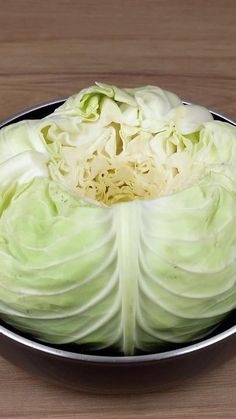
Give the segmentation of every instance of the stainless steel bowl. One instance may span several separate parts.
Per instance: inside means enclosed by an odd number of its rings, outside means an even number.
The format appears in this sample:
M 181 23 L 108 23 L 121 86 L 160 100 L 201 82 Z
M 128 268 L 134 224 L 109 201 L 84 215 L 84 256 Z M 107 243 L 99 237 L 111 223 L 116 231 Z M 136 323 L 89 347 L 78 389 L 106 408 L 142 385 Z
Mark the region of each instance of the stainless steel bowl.
M 108 355 L 91 355 L 75 352 L 75 348 L 48 346 L 18 332 L 0 321 L 0 354 L 7 359 L 15 364 L 49 380 L 62 384 L 68 387 L 84 391 L 100 393 L 113 393 L 113 394 L 146 392 L 162 390 L 181 382 L 191 376 L 207 370 L 227 360 L 236 354 L 236 314 L 234 311 L 210 336 L 190 345 L 179 347 L 173 350 L 154 354 L 123 357 Z M 1 124 L 0 128 L 24 119 L 40 119 L 54 111 L 65 100 L 60 100 L 44 104 L 23 112 L 9 119 Z M 235 125 L 234 122 L 215 112 L 211 111 L 214 118 Z

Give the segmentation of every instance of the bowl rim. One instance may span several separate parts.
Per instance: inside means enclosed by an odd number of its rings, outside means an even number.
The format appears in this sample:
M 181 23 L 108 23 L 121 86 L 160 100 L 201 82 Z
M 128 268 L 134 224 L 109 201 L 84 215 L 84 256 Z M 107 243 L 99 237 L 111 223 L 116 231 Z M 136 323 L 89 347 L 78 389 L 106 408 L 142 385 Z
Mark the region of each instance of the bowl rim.
M 236 335 L 236 325 L 214 336 L 186 346 L 176 349 L 158 353 L 146 354 L 142 355 L 124 356 L 93 355 L 73 352 L 52 347 L 24 337 L 10 330 L 3 326 L 0 326 L 0 337 L 2 335 L 19 344 L 34 350 L 58 357 L 73 360 L 93 363 L 106 364 L 138 364 L 177 358 L 201 350 L 207 349 L 215 344 L 220 343 Z
M 0 337 L 2 335 L 11 340 L 19 344 L 34 350 L 61 358 L 65 358 L 78 361 L 101 364 L 140 364 L 142 363 L 172 359 L 201 350 L 206 349 L 216 344 L 224 341 L 236 334 L 236 325 L 229 328 L 215 335 L 190 344 L 180 348 L 163 352 L 140 355 L 126 356 L 116 356 L 98 355 L 78 353 L 67 350 L 62 350 L 35 340 L 32 340 L 12 331 L 6 327 L 0 324 Z M 28 108 L 0 122 L 0 129 L 6 125 L 13 123 L 17 119 L 30 113 L 50 106 L 62 104 L 67 98 L 63 98 L 54 100 L 36 105 L 34 107 Z M 217 116 L 236 127 L 236 122 L 216 111 L 208 109 L 212 114 Z M 183 100 L 183 104 L 187 105 L 191 105 L 191 102 Z

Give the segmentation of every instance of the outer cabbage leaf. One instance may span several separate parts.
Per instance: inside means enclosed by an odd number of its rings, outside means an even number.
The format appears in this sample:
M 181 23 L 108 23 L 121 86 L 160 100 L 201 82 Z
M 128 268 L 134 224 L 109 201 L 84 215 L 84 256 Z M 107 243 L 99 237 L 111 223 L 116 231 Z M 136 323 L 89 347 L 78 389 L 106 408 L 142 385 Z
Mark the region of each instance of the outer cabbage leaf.
M 93 344 L 97 347 L 111 345 L 119 333 L 120 321 L 119 307 L 121 303 L 118 291 L 115 266 L 114 231 L 111 213 L 101 207 L 91 205 L 73 196 L 54 182 L 39 178 L 26 185 L 20 187 L 9 196 L 2 215 L 0 224 L 0 307 L 1 317 L 25 331 L 30 332 L 41 339 L 53 343 L 61 343 L 72 342 Z
M 178 193 L 152 201 L 133 201 L 106 208 L 90 204 L 73 195 L 54 182 L 38 179 L 14 191 L 5 208 L 0 221 L 0 310 L 3 319 L 17 327 L 45 341 L 52 343 L 77 343 L 91 350 L 111 347 L 127 355 L 134 354 L 136 350 L 149 351 L 164 347 L 171 343 L 183 343 L 200 337 L 216 326 L 236 305 L 236 236 L 231 233 L 236 229 L 235 216 L 236 212 L 235 185 L 223 175 L 217 174 L 208 177 L 197 185 Z
M 44 156 L 48 156 L 48 153 L 46 147 L 43 136 L 38 129 L 36 121 L 32 120 L 22 121 L 5 127 L 0 130 L 0 164 L 11 158 L 20 154 L 27 151 L 34 151 L 44 155 Z

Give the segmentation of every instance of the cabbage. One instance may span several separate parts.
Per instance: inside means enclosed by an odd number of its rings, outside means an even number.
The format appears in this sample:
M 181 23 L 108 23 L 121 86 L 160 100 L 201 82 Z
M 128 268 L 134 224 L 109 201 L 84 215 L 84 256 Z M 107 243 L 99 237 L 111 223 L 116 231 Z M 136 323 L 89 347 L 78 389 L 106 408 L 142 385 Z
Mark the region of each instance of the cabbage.
M 125 355 L 162 350 L 171 346 L 190 342 L 209 334 L 236 306 L 236 126 L 214 120 L 203 106 L 183 105 L 177 96 L 153 86 L 125 90 L 99 83 L 70 98 L 52 114 L 42 120 L 18 122 L 0 130 L 0 318 L 20 330 L 51 344 L 76 344 L 87 351 L 109 349 Z

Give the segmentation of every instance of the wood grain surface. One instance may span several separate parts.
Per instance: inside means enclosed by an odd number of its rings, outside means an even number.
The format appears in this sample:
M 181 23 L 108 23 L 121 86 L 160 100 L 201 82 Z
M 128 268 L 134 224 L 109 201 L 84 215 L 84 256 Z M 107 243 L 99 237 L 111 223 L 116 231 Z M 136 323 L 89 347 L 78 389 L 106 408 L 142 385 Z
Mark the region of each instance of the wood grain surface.
M 236 0 L 102 0 L 98 1 L 60 0 L 0 0 L 0 120 L 28 107 L 49 100 L 67 96 L 98 80 L 123 86 L 134 86 L 146 84 L 154 84 L 173 91 L 183 98 L 220 111 L 236 120 Z M 166 418 L 236 418 L 236 357 L 210 373 L 189 381 L 167 392 L 135 396 L 98 396 L 73 392 L 43 382 L 0 359 L 0 418 L 82 418 L 86 419 L 103 418 L 107 419 Z

